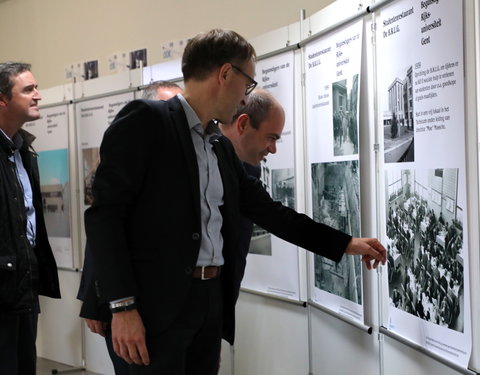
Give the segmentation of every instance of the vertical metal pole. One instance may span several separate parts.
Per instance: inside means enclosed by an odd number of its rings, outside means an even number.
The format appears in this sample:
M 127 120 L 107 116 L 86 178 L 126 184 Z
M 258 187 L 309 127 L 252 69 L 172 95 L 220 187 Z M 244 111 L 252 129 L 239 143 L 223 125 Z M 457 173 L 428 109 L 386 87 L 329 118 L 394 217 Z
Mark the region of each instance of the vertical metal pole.
M 302 118 L 303 126 L 303 136 L 304 144 L 307 144 L 307 128 L 305 112 L 306 114 L 306 105 L 305 66 L 304 62 L 305 60 L 305 51 L 303 46 L 301 50 L 302 62 L 301 66 L 302 106 L 302 113 L 304 114 Z M 313 375 L 313 354 L 312 331 L 312 320 L 311 305 L 307 303 L 307 309 L 308 331 L 307 335 L 308 339 L 308 347 L 309 375 Z M 300 9 L 300 40 L 304 39 L 306 34 L 306 14 L 305 9 Z M 310 273 L 308 272 L 311 268 L 311 257 L 307 255 L 307 294 L 310 295 L 311 287 L 312 289 Z M 304 160 L 308 160 L 307 149 L 308 148 L 304 147 Z M 308 196 L 307 188 L 308 184 L 306 182 L 304 185 L 305 193 L 304 191 L 305 196 Z
M 377 85 L 377 59 L 376 36 L 376 14 L 373 12 L 371 17 L 372 21 L 371 29 L 372 33 L 372 40 L 371 38 L 373 60 L 372 64 L 373 78 L 373 92 L 374 122 L 374 140 L 375 162 L 375 174 L 376 196 L 377 206 L 376 204 L 377 229 L 376 227 L 377 234 L 381 234 L 381 225 L 378 219 L 380 216 L 380 206 L 378 202 L 380 202 L 380 191 L 382 190 L 380 184 L 381 179 L 380 172 L 380 159 L 381 155 L 379 151 L 379 133 L 378 114 L 379 109 Z M 381 326 L 383 322 L 383 302 L 382 284 L 383 280 L 382 273 L 382 268 L 381 266 L 377 268 L 378 312 L 378 326 Z M 384 341 L 382 332 L 378 332 L 379 350 L 379 374 L 384 375 L 384 370 L 383 345 Z

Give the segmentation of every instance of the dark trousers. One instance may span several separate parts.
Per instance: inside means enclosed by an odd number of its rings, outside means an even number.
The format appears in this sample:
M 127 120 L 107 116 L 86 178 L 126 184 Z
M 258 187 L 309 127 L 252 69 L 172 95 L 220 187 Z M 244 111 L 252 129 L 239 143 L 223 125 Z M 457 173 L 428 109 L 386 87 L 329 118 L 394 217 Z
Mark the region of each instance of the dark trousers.
M 0 315 L 0 374 L 17 375 L 35 375 L 36 371 L 36 349 L 35 344 L 37 332 L 38 313 L 7 314 Z
M 150 358 L 150 366 L 129 365 L 129 375 L 217 375 L 219 368 L 219 362 L 221 347 L 223 305 L 222 300 L 222 287 L 220 279 L 212 279 L 210 280 L 193 280 L 191 290 L 182 313 L 174 323 L 164 332 L 159 335 L 153 336 L 147 335 L 147 346 Z
M 128 363 L 124 361 L 121 357 L 117 356 L 113 349 L 112 334 L 110 324 L 107 327 L 105 339 L 110 358 L 113 364 L 115 375 L 129 375 L 129 367 Z

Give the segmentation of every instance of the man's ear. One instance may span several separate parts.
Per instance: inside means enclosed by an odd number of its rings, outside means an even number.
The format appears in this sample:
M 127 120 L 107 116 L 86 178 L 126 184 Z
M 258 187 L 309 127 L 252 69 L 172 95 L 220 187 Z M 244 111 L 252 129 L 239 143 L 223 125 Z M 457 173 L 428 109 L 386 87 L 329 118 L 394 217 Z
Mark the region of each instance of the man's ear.
M 232 70 L 232 65 L 229 63 L 224 63 L 220 68 L 218 74 L 218 79 L 220 83 L 225 83 L 228 77 Z
M 250 126 L 250 119 L 248 114 L 242 113 L 237 119 L 236 124 L 237 130 L 240 135 L 244 134 L 244 133 Z
M 5 94 L 1 94 L 0 92 L 0 107 L 3 107 L 7 105 L 8 101 L 8 100 Z

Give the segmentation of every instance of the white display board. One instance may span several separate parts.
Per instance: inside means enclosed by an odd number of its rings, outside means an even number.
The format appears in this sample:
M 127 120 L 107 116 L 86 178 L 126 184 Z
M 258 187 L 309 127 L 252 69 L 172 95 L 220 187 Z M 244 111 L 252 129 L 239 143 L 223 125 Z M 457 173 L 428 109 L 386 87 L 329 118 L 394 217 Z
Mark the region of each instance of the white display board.
M 388 296 L 388 321 L 384 323 L 387 329 L 456 364 L 467 367 L 471 352 L 471 332 L 467 210 L 466 191 L 464 90 L 462 0 L 446 1 L 397 1 L 381 10 L 377 33 L 377 45 L 379 114 L 383 149 L 383 180 L 385 225 L 384 242 L 388 247 L 388 279 L 384 288 L 384 296 Z
M 256 62 L 256 79 L 259 83 L 258 87 L 269 91 L 283 106 L 285 113 L 285 125 L 280 139 L 276 144 L 277 153 L 269 154 L 261 165 L 262 169 L 261 179 L 273 199 L 280 201 L 286 206 L 296 209 L 294 130 L 294 52 L 287 52 Z M 299 278 L 305 276 L 301 274 L 297 247 L 267 232 L 255 225 L 250 246 L 245 274 L 242 284 L 242 288 L 299 301 L 301 296 Z
M 358 123 L 363 24 L 362 20 L 345 26 L 308 44 L 305 49 L 306 109 L 308 148 L 309 182 L 311 198 L 311 212 L 314 219 L 359 238 L 361 233 L 360 204 L 359 129 Z M 356 321 L 363 323 L 362 269 L 360 258 L 345 255 L 339 264 L 319 256 L 312 256 L 311 269 L 312 287 L 310 299 L 314 302 Z
M 72 206 L 69 160 L 69 149 L 68 145 L 69 139 L 68 105 L 62 105 L 41 109 L 41 118 L 35 121 L 26 123 L 23 128 L 36 136 L 33 146 L 38 155 L 38 163 L 44 215 L 49 241 L 58 266 L 63 267 L 73 267 L 73 257 L 71 213 Z
M 181 69 L 181 60 L 179 59 L 174 60 L 158 64 L 156 64 L 143 68 L 143 75 L 142 79 L 145 86 L 155 81 L 163 80 L 167 81 L 172 80 L 176 80 L 182 78 L 183 76 Z

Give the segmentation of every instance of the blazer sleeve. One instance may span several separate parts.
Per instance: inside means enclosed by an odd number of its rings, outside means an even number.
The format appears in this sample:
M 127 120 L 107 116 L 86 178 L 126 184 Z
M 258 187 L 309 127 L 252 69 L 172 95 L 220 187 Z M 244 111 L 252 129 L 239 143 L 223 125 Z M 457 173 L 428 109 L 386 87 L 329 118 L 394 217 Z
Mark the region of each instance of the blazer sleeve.
M 263 187 L 260 181 L 247 175 L 239 160 L 233 150 L 233 155 L 229 152 L 231 160 L 238 176 L 240 212 L 258 225 L 284 240 L 337 262 L 340 261 L 352 236 L 321 223 L 316 222 L 305 214 L 298 213 L 294 210 L 282 205 L 279 201 L 274 201 Z M 234 147 L 226 141 L 227 150 Z

